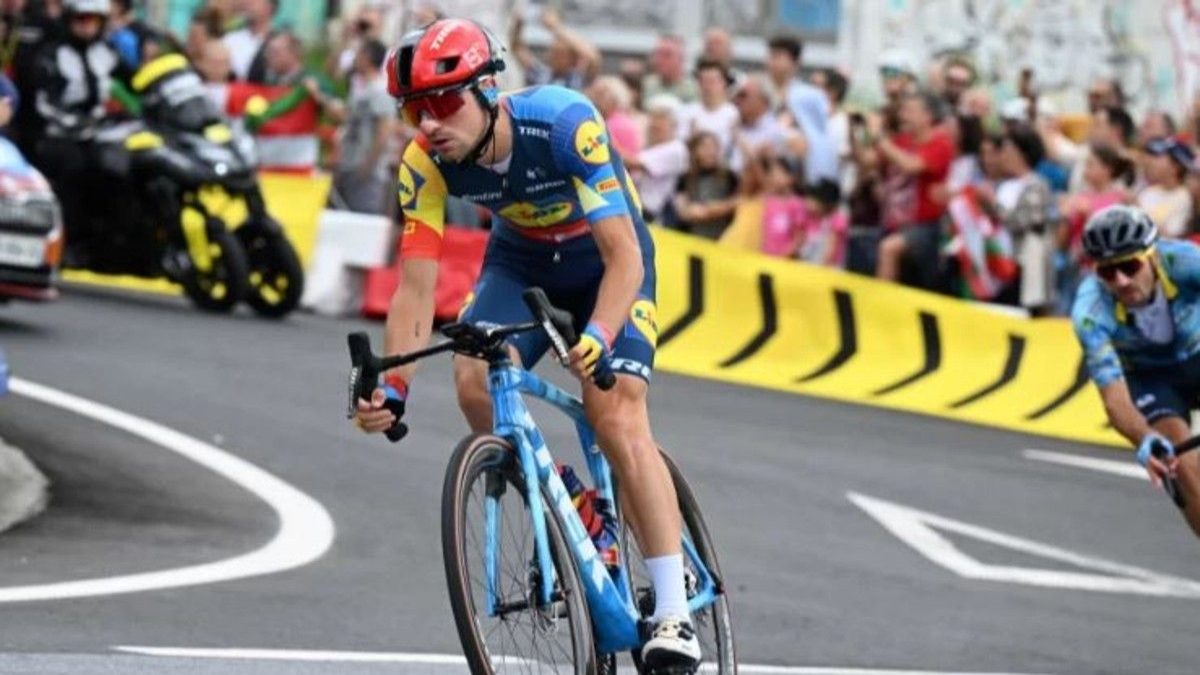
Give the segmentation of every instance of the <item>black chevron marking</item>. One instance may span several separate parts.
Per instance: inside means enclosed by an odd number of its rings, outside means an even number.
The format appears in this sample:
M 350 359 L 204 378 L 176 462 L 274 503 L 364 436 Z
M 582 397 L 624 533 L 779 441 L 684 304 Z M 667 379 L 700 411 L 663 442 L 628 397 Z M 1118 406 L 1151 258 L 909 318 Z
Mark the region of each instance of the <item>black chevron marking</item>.
M 688 273 L 688 280 L 689 296 L 687 308 L 684 314 L 660 333 L 656 347 L 661 348 L 675 338 L 699 318 L 704 313 L 704 262 L 699 256 L 689 256 Z
M 758 333 L 745 345 L 732 356 L 719 364 L 720 368 L 728 368 L 749 359 L 763 347 L 777 331 L 778 325 L 777 306 L 772 277 L 766 274 L 760 274 L 758 280 L 759 297 L 762 315 L 762 324 Z
M 924 363 L 918 371 L 892 384 L 873 392 L 873 396 L 880 396 L 891 393 L 908 386 L 933 373 L 941 366 L 941 354 L 940 337 L 937 319 L 933 314 L 922 311 L 919 315 L 922 331 L 924 347 Z
M 1017 376 L 1026 343 L 1025 337 L 1009 334 L 1009 340 L 1008 355 L 1001 373 L 997 380 L 981 389 L 953 403 L 949 407 L 953 409 L 961 408 L 977 401 L 997 391 L 1013 380 Z
M 800 383 L 807 382 L 820 378 L 840 368 L 852 358 L 857 350 L 857 341 L 853 301 L 849 292 L 842 290 L 834 289 L 834 297 L 840 337 L 840 344 L 838 349 L 827 362 L 810 373 L 797 378 L 796 382 Z

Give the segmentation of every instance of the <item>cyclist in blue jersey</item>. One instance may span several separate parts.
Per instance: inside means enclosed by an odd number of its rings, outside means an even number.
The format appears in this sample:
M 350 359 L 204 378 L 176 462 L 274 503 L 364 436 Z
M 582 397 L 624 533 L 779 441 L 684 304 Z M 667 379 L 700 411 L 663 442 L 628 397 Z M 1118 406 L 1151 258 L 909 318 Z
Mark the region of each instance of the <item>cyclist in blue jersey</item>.
M 463 321 L 505 324 L 533 319 L 520 296 L 528 286 L 541 286 L 555 305 L 570 310 L 580 330 L 581 340 L 570 352 L 570 368 L 583 382 L 583 404 L 621 487 L 622 509 L 630 523 L 652 578 L 656 606 L 641 657 L 650 670 L 692 671 L 701 655 L 688 612 L 681 544 L 682 528 L 675 490 L 650 429 L 647 395 L 656 341 L 654 250 L 631 179 L 610 144 L 602 117 L 584 96 L 562 87 L 544 85 L 501 96 L 493 76 L 504 68 L 503 49 L 491 34 L 470 20 L 444 19 L 406 35 L 386 63 L 390 91 L 401 103 L 402 114 L 421 133 L 406 149 L 399 172 L 399 197 L 406 221 L 401 251 L 404 280 L 391 302 L 384 341 L 389 355 L 423 348 L 431 333 L 446 197 L 452 194 L 490 209 L 495 216 L 481 276 L 462 314 Z M 390 371 L 370 402 L 360 400 L 356 423 L 367 432 L 394 429 L 405 412 L 414 365 Z M 484 360 L 455 357 L 455 381 L 460 406 L 474 432 L 491 432 L 492 413 Z M 530 368 L 549 347 L 544 332 L 526 332 L 511 340 L 515 357 Z M 618 384 L 604 393 L 590 381 L 595 368 L 609 362 Z
M 1100 392 L 1111 425 L 1137 447 L 1137 457 L 1156 486 L 1173 476 L 1184 497 L 1183 515 L 1193 530 L 1200 537 L 1200 453 L 1176 454 L 1173 447 L 1190 438 L 1189 414 L 1200 402 L 1200 248 L 1190 242 L 1159 240 L 1156 225 L 1142 210 L 1128 206 L 1113 206 L 1094 214 L 1084 227 L 1083 242 L 1086 252 L 1096 263 L 1095 273 L 1082 282 L 1072 309 L 1072 322 L 1085 353 L 1087 370 Z

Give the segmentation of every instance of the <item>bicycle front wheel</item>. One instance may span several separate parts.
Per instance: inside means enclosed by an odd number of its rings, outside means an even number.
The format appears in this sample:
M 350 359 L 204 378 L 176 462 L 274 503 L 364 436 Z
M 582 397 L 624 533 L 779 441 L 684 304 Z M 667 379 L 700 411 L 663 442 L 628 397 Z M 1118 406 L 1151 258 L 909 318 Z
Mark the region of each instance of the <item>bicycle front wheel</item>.
M 724 675 L 736 675 L 737 671 L 733 626 L 727 597 L 722 588 L 714 602 L 692 616 L 692 620 L 701 648 L 702 660 L 697 673 Z M 713 543 L 694 494 L 679 468 L 665 451 L 659 451 L 670 473 L 675 490 L 684 528 L 684 535 L 690 539 L 703 565 L 715 579 L 723 579 Z M 653 614 L 655 600 L 653 587 L 641 553 L 628 523 L 622 518 L 620 544 L 625 552 L 625 564 L 639 609 L 644 618 Z M 685 586 L 690 600 L 696 594 L 696 581 L 699 577 L 694 563 L 685 552 L 684 557 Z M 635 650 L 633 657 L 640 670 L 640 656 Z
M 584 589 L 563 527 L 544 490 L 540 490 L 554 570 L 546 571 L 538 568 L 531 512 L 528 507 L 525 483 L 514 449 L 508 441 L 492 435 L 472 435 L 460 442 L 448 467 L 443 490 L 442 519 L 443 554 L 452 610 L 465 656 L 473 674 L 514 673 L 540 673 L 568 675 L 595 675 L 597 665 Z M 544 572 L 554 575 L 551 603 L 541 604 L 538 592 Z M 494 580 L 489 589 L 488 570 Z

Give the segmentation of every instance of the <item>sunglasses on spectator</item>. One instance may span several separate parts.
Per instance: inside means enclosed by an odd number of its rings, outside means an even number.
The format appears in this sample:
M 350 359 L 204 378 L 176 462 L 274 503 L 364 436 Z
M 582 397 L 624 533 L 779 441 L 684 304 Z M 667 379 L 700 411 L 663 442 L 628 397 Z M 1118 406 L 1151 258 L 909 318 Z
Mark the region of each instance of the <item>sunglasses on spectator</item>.
M 956 87 L 961 88 L 967 88 L 971 86 L 972 82 L 970 79 L 964 78 L 946 78 L 946 84 Z
M 466 100 L 462 88 L 448 91 L 435 93 L 405 100 L 400 105 L 402 117 L 411 126 L 418 126 L 423 119 L 427 117 L 440 121 L 457 113 L 465 104 Z
M 1104 281 L 1111 282 L 1116 280 L 1118 272 L 1127 278 L 1133 278 L 1147 262 L 1150 252 L 1142 252 L 1132 256 L 1099 264 L 1096 268 L 1096 272 Z

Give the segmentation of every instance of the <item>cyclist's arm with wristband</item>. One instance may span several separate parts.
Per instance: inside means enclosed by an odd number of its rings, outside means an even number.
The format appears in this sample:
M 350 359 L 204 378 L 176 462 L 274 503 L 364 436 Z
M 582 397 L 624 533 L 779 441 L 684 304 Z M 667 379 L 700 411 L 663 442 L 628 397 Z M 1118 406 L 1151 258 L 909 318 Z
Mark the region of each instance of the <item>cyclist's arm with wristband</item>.
M 627 216 L 612 216 L 601 220 L 592 225 L 592 231 L 604 265 L 604 270 L 594 310 L 588 326 L 597 325 L 607 332 L 607 347 L 611 348 L 614 339 L 624 325 L 642 284 L 644 273 L 640 248 L 631 218 Z
M 1169 466 L 1154 455 L 1160 450 L 1168 457 L 1173 455 L 1173 446 L 1155 430 L 1134 403 L 1117 353 L 1112 344 L 1110 334 L 1088 316 L 1090 309 L 1082 315 L 1077 313 L 1073 318 L 1076 333 L 1084 350 L 1086 363 L 1090 375 L 1099 390 L 1107 417 L 1115 430 L 1130 441 L 1137 449 L 1136 458 L 1147 470 L 1154 484 L 1159 485 Z
M 607 357 L 635 302 L 644 277 L 641 249 L 623 188 L 614 168 L 614 153 L 599 114 L 590 104 L 577 104 L 569 107 L 558 117 L 551 135 L 551 141 L 557 152 L 559 168 L 570 177 L 604 264 L 604 269 L 593 313 L 572 354 L 572 367 L 581 378 L 592 374 L 602 358 Z
M 425 347 L 431 337 L 435 306 L 435 291 L 440 260 L 446 190 L 444 179 L 423 148 L 415 140 L 405 152 L 399 175 L 399 196 L 405 223 L 401 251 L 403 280 L 392 297 L 385 327 L 385 354 L 392 355 L 414 351 Z M 394 441 L 405 433 L 399 424 L 405 410 L 410 382 L 417 367 L 415 363 L 387 371 L 366 412 L 360 403 L 360 427 L 369 432 L 387 431 Z

